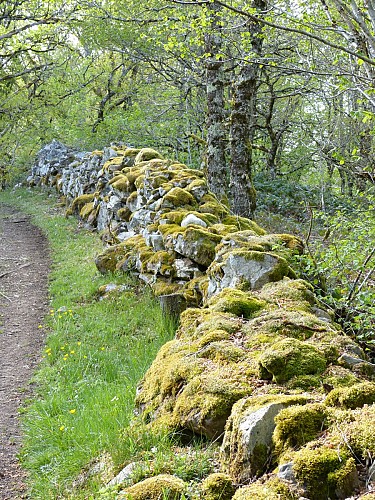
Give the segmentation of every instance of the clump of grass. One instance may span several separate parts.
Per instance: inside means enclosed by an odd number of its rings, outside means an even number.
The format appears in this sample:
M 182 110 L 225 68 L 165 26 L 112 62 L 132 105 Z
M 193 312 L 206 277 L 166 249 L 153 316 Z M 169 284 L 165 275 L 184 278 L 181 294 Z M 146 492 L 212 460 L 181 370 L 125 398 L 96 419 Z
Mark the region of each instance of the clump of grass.
M 21 189 L 14 193 L 1 192 L 0 201 L 14 205 L 33 215 L 33 222 L 43 229 L 50 242 L 52 263 L 50 282 L 51 308 L 44 325 L 48 332 L 42 361 L 35 377 L 36 396 L 23 410 L 22 418 L 24 437 L 22 461 L 30 473 L 30 498 L 38 499 L 69 497 L 67 492 L 75 477 L 95 458 L 106 452 L 116 459 L 118 464 L 127 459 L 129 452 L 121 436 L 134 417 L 134 397 L 137 384 L 154 358 L 158 350 L 174 333 L 164 321 L 159 305 L 148 291 L 124 275 L 103 276 L 97 273 L 94 263 L 94 255 L 103 249 L 98 235 L 87 231 L 78 231 L 76 219 L 66 219 L 56 207 L 56 201 L 43 193 Z M 99 301 L 96 292 L 100 286 L 109 282 L 127 284 L 127 291 Z M 101 485 L 92 481 L 86 485 L 86 492 L 76 492 L 71 498 L 87 498 L 87 487 L 92 495 Z

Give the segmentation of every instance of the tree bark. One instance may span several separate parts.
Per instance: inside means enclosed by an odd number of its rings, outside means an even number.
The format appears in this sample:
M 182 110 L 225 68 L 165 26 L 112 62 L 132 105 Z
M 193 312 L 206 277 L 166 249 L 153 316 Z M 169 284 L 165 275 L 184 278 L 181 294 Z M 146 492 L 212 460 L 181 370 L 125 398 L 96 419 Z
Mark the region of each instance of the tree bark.
M 259 73 L 259 63 L 255 61 L 246 62 L 246 58 L 241 66 L 237 79 L 233 87 L 233 110 L 231 115 L 230 146 L 231 150 L 230 169 L 230 186 L 232 209 L 234 213 L 241 216 L 252 217 L 256 206 L 256 196 L 252 181 L 252 144 L 255 130 L 256 118 L 255 103 Z M 261 33 L 262 25 L 252 19 L 249 23 L 249 29 L 253 54 L 252 58 L 260 56 L 262 48 L 263 40 Z M 263 0 L 253 0 L 252 6 L 259 11 L 265 10 L 267 3 Z
M 207 177 L 210 190 L 215 193 L 219 200 L 223 201 L 227 199 L 227 194 L 228 176 L 225 151 L 226 145 L 226 133 L 224 124 L 225 118 L 224 81 L 224 68 L 221 54 L 222 46 L 221 26 L 220 15 L 221 7 L 215 2 L 209 4 L 211 26 L 205 36 L 205 51 L 207 55 L 206 64 L 206 83 L 207 105 Z

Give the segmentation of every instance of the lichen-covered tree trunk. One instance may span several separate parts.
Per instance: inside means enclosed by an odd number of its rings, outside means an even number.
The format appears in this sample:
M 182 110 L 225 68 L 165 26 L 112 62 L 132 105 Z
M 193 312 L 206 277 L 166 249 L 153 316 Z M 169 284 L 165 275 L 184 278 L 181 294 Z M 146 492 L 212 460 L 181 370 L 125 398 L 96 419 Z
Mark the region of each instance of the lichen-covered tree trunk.
M 256 122 L 255 101 L 258 83 L 259 64 L 255 59 L 261 55 L 263 39 L 260 24 L 252 21 L 249 25 L 249 32 L 251 37 L 252 53 L 245 57 L 236 80 L 233 86 L 233 108 L 231 116 L 230 145 L 231 154 L 230 165 L 230 189 L 233 211 L 238 215 L 252 217 L 256 204 L 255 191 L 252 182 L 252 142 L 254 135 Z M 266 10 L 266 0 L 254 0 L 251 5 L 260 12 Z
M 207 55 L 206 64 L 206 82 L 207 104 L 207 177 L 210 190 L 214 192 L 221 201 L 227 199 L 227 178 L 228 176 L 225 153 L 226 141 L 226 133 L 224 123 L 225 117 L 224 94 L 224 72 L 223 63 L 221 55 L 222 43 L 220 13 L 222 8 L 215 2 L 209 4 L 211 25 L 205 36 L 205 51 Z

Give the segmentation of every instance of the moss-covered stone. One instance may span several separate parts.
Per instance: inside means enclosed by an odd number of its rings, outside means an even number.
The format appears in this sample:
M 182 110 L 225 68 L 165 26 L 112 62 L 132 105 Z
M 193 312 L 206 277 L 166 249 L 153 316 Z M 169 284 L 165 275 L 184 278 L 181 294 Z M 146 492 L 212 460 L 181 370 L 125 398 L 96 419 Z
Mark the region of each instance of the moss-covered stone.
M 89 194 L 84 194 L 79 196 L 74 199 L 72 203 L 70 208 L 73 213 L 78 212 L 80 211 L 83 206 L 89 203 L 94 201 L 95 197 L 98 196 L 98 193 L 91 193 Z
M 326 360 L 321 354 L 319 348 L 305 342 L 290 338 L 279 341 L 261 355 L 259 362 L 260 377 L 263 379 L 271 379 L 278 383 L 283 383 L 298 375 L 305 375 L 322 373 L 326 367 Z
M 256 313 L 265 307 L 266 305 L 265 301 L 260 300 L 250 293 L 245 292 L 235 289 L 226 288 L 208 301 L 208 306 L 212 311 L 232 313 L 237 316 L 241 316 L 245 318 L 251 318 Z
M 97 268 L 100 272 L 104 274 L 108 272 L 114 272 L 117 268 L 118 264 L 125 256 L 128 252 L 127 248 L 122 244 L 114 245 L 108 248 L 101 254 L 96 257 L 95 262 Z
M 173 187 L 164 197 L 162 202 L 167 203 L 174 207 L 195 206 L 196 202 L 195 198 L 187 191 L 178 187 Z
M 113 189 L 117 190 L 118 191 L 128 193 L 132 191 L 133 190 L 133 186 L 129 181 L 126 175 L 120 175 L 115 177 L 116 181 L 113 181 L 112 185 Z
M 364 460 L 375 456 L 375 435 L 374 431 L 375 413 L 375 404 L 350 412 L 350 415 L 346 414 L 347 420 L 338 424 L 337 429 L 335 442 L 344 447 L 344 448 L 349 447 L 349 451 L 355 454 L 359 459 Z
M 181 226 L 173 227 L 175 225 L 166 225 L 164 226 L 159 226 L 159 230 L 163 235 L 164 242 L 165 246 L 188 258 L 202 266 L 208 267 L 214 258 L 215 256 L 215 247 L 220 242 L 221 237 L 211 233 L 208 229 L 196 226 L 188 226 L 184 228 L 179 227 Z
M 298 500 L 299 495 L 290 490 L 287 484 L 273 475 L 271 478 L 261 479 L 248 486 L 243 487 L 237 490 L 232 500 Z
M 231 477 L 223 473 L 212 473 L 202 482 L 201 486 L 202 496 L 204 500 L 231 500 L 235 492 L 235 488 Z
M 312 314 L 288 309 L 281 307 L 273 309 L 274 303 L 263 301 L 268 306 L 265 313 L 264 310 L 262 315 L 252 320 L 250 324 L 244 327 L 250 333 L 256 332 L 256 335 L 251 335 L 251 341 L 253 345 L 256 341 L 256 338 L 260 339 L 260 343 L 267 343 L 266 340 L 262 342 L 262 338 L 266 339 L 268 337 L 274 339 L 278 336 L 289 337 L 304 341 L 314 336 L 316 332 L 329 333 L 331 331 L 327 328 L 327 323 L 320 320 Z
M 365 381 L 348 387 L 343 387 L 337 388 L 331 391 L 326 398 L 325 403 L 328 406 L 336 406 L 341 408 L 352 409 L 358 408 L 367 404 L 369 405 L 375 403 L 375 383 Z
M 184 491 L 186 486 L 183 480 L 175 476 L 166 474 L 155 476 L 144 480 L 120 492 L 118 498 L 126 500 L 159 500 L 161 499 L 176 500 L 180 499 Z
M 253 221 L 249 219 L 243 217 L 231 215 L 227 215 L 226 217 L 222 219 L 222 223 L 229 225 L 233 225 L 237 227 L 239 231 L 251 230 L 252 231 L 259 235 L 265 235 L 266 231 Z
M 333 498 L 344 499 L 350 497 L 358 483 L 355 461 L 349 456 L 349 452 L 341 449 L 334 449 L 324 446 L 313 448 L 304 448 L 296 453 L 293 458 L 293 470 L 298 481 L 302 484 L 306 491 L 309 499 L 314 500 L 320 500 L 323 498 Z
M 181 314 L 180 323 L 180 327 L 176 334 L 180 338 L 187 340 L 196 340 L 200 341 L 205 335 L 214 330 L 221 330 L 225 331 L 229 334 L 234 334 L 240 329 L 243 323 L 240 318 L 234 316 L 228 313 L 214 312 L 208 309 L 202 309 L 194 308 L 188 309 Z
M 281 280 L 285 276 L 289 275 L 289 265 L 285 259 L 275 254 L 261 251 L 251 251 L 243 249 L 235 249 L 217 257 L 208 270 L 208 275 L 210 279 L 210 286 L 212 293 L 216 293 L 221 289 L 228 287 L 233 288 L 240 288 L 243 290 L 256 290 L 260 289 L 267 283 Z
M 273 437 L 275 448 L 275 453 L 279 455 L 288 448 L 296 449 L 315 439 L 319 433 L 325 429 L 327 425 L 326 418 L 326 408 L 320 403 L 294 406 L 291 406 L 282 410 L 275 418 L 276 425 Z
M 143 148 L 136 154 L 134 164 L 136 165 L 142 162 L 148 161 L 152 159 L 163 159 L 163 158 L 161 154 L 155 150 L 151 148 Z
M 81 218 L 83 219 L 87 219 L 96 207 L 95 206 L 94 202 L 89 202 L 91 203 L 85 203 L 87 204 L 83 205 L 79 213 Z
M 125 149 L 123 154 L 124 154 L 125 157 L 136 157 L 136 156 L 140 151 L 140 149 L 132 148 L 129 147 Z
M 123 207 L 119 209 L 116 214 L 118 218 L 122 221 L 128 222 L 130 220 L 131 212 L 128 207 Z
M 272 438 L 275 427 L 275 417 L 282 410 L 292 405 L 306 404 L 306 397 L 301 395 L 275 394 L 261 396 L 252 396 L 239 400 L 233 407 L 230 417 L 227 422 L 220 457 L 222 470 L 232 476 L 237 483 L 247 483 L 255 476 L 263 474 L 270 459 L 273 446 Z

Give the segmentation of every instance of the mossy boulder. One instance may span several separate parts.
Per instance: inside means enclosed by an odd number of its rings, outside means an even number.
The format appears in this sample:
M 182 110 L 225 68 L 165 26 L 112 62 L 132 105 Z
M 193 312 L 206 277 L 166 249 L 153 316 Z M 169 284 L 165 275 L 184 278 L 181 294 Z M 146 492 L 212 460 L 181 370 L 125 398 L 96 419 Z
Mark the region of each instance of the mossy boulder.
M 327 426 L 327 409 L 323 404 L 318 403 L 303 405 L 291 406 L 282 410 L 275 418 L 276 427 L 273 436 L 273 440 L 275 448 L 275 453 L 279 454 L 288 449 L 296 449 L 301 447 L 310 441 L 314 440 Z
M 254 314 L 261 310 L 266 306 L 266 302 L 260 300 L 249 292 L 244 292 L 240 290 L 228 288 L 225 289 L 208 301 L 208 306 L 212 311 L 232 313 L 237 316 L 241 316 L 245 318 L 250 318 L 254 316 Z
M 177 500 L 181 498 L 186 486 L 183 480 L 175 476 L 166 474 L 162 474 L 144 480 L 120 492 L 118 496 L 119 499 L 130 500 L 158 500 L 162 499 L 169 500 Z
M 325 403 L 328 406 L 335 406 L 348 409 L 355 409 L 364 406 L 365 404 L 370 405 L 375 403 L 375 383 L 365 381 L 348 387 L 343 387 L 337 388 L 331 391 L 326 398 Z
M 243 290 L 256 290 L 261 288 L 267 283 L 281 280 L 285 276 L 289 275 L 290 269 L 286 260 L 278 255 L 271 253 L 259 251 L 252 251 L 241 249 L 237 249 L 218 256 L 207 271 L 209 279 L 209 295 L 210 297 L 224 288 L 239 288 Z
M 223 224 L 229 225 L 233 225 L 237 227 L 239 231 L 243 231 L 250 230 L 259 235 L 265 235 L 266 231 L 259 226 L 256 222 L 250 219 L 244 217 L 232 215 L 228 215 L 222 219 Z
M 163 158 L 161 154 L 155 150 L 151 148 L 141 148 L 135 157 L 134 164 L 136 165 L 142 162 L 148 161 L 156 158 L 157 159 L 161 159 Z
M 235 487 L 232 478 L 226 474 L 222 473 L 212 473 L 202 482 L 201 486 L 202 498 L 205 500 L 231 500 L 235 492 Z
M 261 479 L 248 486 L 243 487 L 237 490 L 232 500 L 297 500 L 300 496 L 292 491 L 291 490 L 288 484 L 284 482 L 275 476 L 271 476 L 270 478 Z
M 317 346 L 292 338 L 288 338 L 278 342 L 264 352 L 259 359 L 259 371 L 261 379 L 271 379 L 278 383 L 282 383 L 287 381 L 296 376 L 322 373 L 326 367 L 326 360 Z
M 104 274 L 108 272 L 113 272 L 117 269 L 119 262 L 121 262 L 127 254 L 128 252 L 127 248 L 122 244 L 117 244 L 119 245 L 114 245 L 106 249 L 102 254 L 98 255 L 95 259 L 95 263 L 97 268 L 100 272 Z
M 174 227 L 159 226 L 159 230 L 162 232 L 166 248 L 171 249 L 180 254 L 190 259 L 200 265 L 207 268 L 215 257 L 215 250 L 216 246 L 221 240 L 220 236 L 212 233 L 207 229 L 196 226 L 189 226 L 185 228 L 181 228 L 180 226 L 174 225 Z
M 238 483 L 247 483 L 255 476 L 259 476 L 264 473 L 270 458 L 273 447 L 272 437 L 275 427 L 275 418 L 279 412 L 291 405 L 306 404 L 306 397 L 298 395 L 277 394 L 279 395 L 252 396 L 239 400 L 233 407 L 230 417 L 227 422 L 220 456 L 223 471 L 229 474 Z
M 364 407 L 346 414 L 346 420 L 339 422 L 337 427 L 332 432 L 333 436 L 332 440 L 335 444 L 347 449 L 359 459 L 364 461 L 370 457 L 375 457 L 375 435 L 374 431 L 375 413 L 375 405 L 374 405 Z
M 71 213 L 79 213 L 83 206 L 94 201 L 95 197 L 97 197 L 99 193 L 91 193 L 87 194 L 83 194 L 75 198 L 72 203 L 70 209 Z
M 317 447 L 305 448 L 296 452 L 293 458 L 293 471 L 298 482 L 304 489 L 308 498 L 312 500 L 330 499 L 345 499 L 351 496 L 358 484 L 358 477 L 355 462 L 346 450 L 342 449 L 335 449 L 325 446 L 319 446 Z
M 163 201 L 163 206 L 169 206 L 178 208 L 179 207 L 190 206 L 194 207 L 196 205 L 196 201 L 193 195 L 186 190 L 178 187 L 174 187 L 164 196 Z

